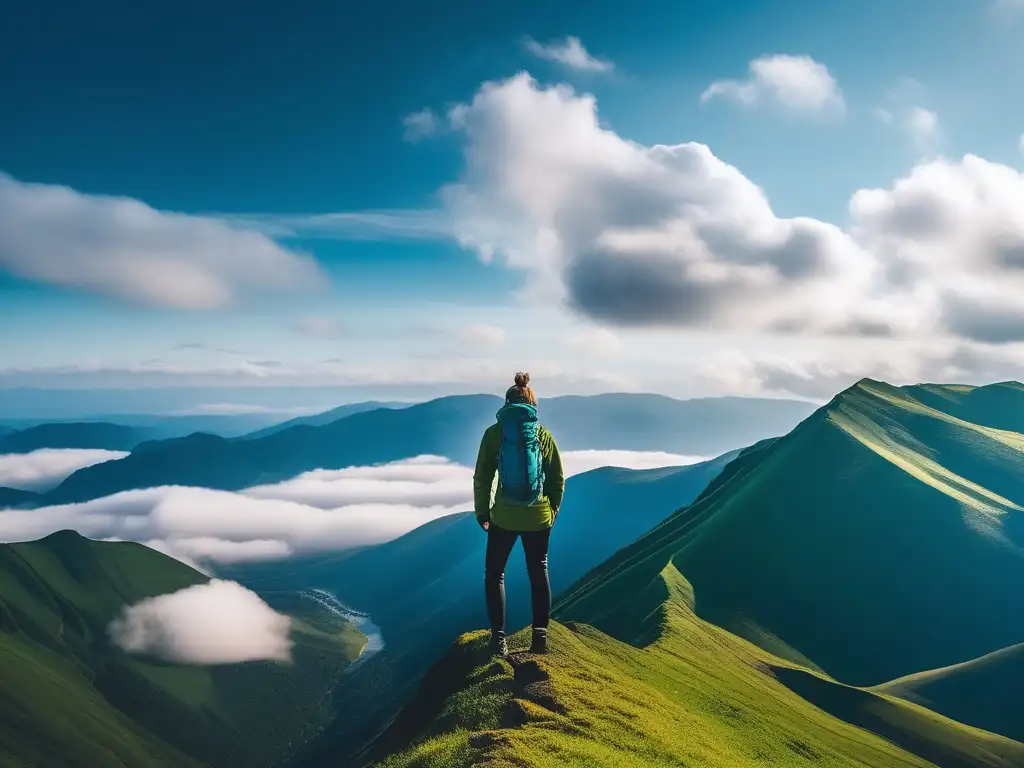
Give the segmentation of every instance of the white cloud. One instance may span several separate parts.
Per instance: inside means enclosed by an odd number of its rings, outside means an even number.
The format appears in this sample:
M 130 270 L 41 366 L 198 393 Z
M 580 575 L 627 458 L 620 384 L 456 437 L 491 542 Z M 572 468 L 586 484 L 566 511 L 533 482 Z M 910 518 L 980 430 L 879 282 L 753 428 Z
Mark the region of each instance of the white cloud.
M 504 330 L 494 326 L 483 324 L 475 324 L 461 329 L 458 333 L 458 337 L 462 342 L 473 345 L 487 347 L 494 347 L 501 346 L 505 341 L 506 335 Z
M 268 213 L 218 214 L 218 218 L 236 227 L 256 231 L 272 237 L 293 237 L 348 240 L 417 240 L 447 238 L 452 237 L 452 226 L 446 212 L 442 210 L 385 209 L 321 214 L 297 214 L 287 215 Z
M 429 108 L 424 108 L 407 116 L 402 120 L 405 128 L 404 135 L 405 140 L 414 143 L 437 133 L 441 126 L 441 121 L 435 112 Z
M 1020 378 L 1020 371 L 1024 369 L 1024 344 L 995 346 L 982 344 L 936 341 L 926 344 L 910 344 L 903 348 L 849 347 L 829 353 L 751 353 L 734 349 L 725 350 L 704 361 L 698 370 L 698 376 L 706 380 L 717 392 L 746 396 L 795 396 L 823 402 L 864 377 L 901 385 L 929 382 L 947 382 L 981 384 Z
M 326 339 L 338 339 L 343 338 L 347 335 L 347 331 L 343 324 L 332 318 L 320 316 L 307 316 L 299 319 L 293 325 L 294 330 L 305 335 Z
M 604 356 L 615 356 L 622 350 L 622 342 L 616 334 L 606 328 L 596 327 L 590 327 L 569 332 L 563 339 L 566 346 L 595 355 Z
M 49 489 L 57 485 L 74 472 L 82 468 L 103 462 L 120 459 L 128 455 L 126 452 L 95 449 L 39 449 L 29 453 L 0 455 L 0 486 L 32 491 L 40 491 Z
M 555 62 L 573 70 L 595 72 L 611 72 L 614 68 L 613 62 L 591 56 L 583 45 L 578 37 L 568 36 L 562 41 L 554 41 L 547 44 L 543 44 L 531 38 L 525 39 L 525 47 L 532 54 L 544 60 Z
M 285 557 L 293 553 L 344 549 L 388 541 L 438 517 L 472 508 L 472 470 L 438 457 L 426 456 L 379 466 L 309 472 L 279 484 L 259 486 L 237 493 L 190 487 L 170 486 L 123 492 L 87 502 L 22 510 L 0 510 L 0 541 L 34 540 L 60 529 L 73 529 L 88 537 L 140 541 L 191 564 L 205 568 L 209 564 Z
M 564 85 L 544 88 L 523 73 L 505 81 L 485 84 L 470 104 L 460 106 L 460 126 L 466 137 L 465 166 L 461 179 L 443 191 L 462 244 L 477 251 L 485 262 L 498 258 L 529 273 L 534 283 L 584 316 L 609 324 L 854 336 L 959 336 L 987 341 L 1024 339 L 1024 312 L 1018 301 L 1024 286 L 1024 174 L 968 154 L 960 162 L 939 158 L 922 163 L 887 189 L 857 190 L 850 202 L 850 225 L 845 229 L 809 217 L 778 218 L 762 190 L 700 143 L 644 147 L 598 125 L 595 100 Z
M 701 95 L 701 101 L 705 102 L 716 97 L 723 97 L 751 107 L 766 101 L 773 101 L 792 111 L 811 114 L 842 113 L 846 107 L 842 92 L 826 66 L 805 55 L 798 56 L 779 54 L 757 58 L 749 63 L 750 77 L 745 80 L 721 80 L 713 82 Z
M 876 107 L 871 110 L 876 119 L 885 124 L 890 124 L 893 122 L 894 118 L 893 112 L 889 109 L 881 107 Z
M 906 120 L 906 129 L 910 135 L 916 149 L 921 153 L 926 154 L 934 152 L 937 146 L 940 134 L 938 117 L 935 112 L 916 105 L 909 110 Z
M 210 309 L 230 304 L 246 291 L 275 291 L 316 288 L 327 279 L 312 258 L 287 250 L 262 234 L 230 227 L 223 222 L 198 216 L 158 211 L 132 198 L 86 195 L 64 186 L 24 183 L 0 173 L 0 268 L 29 280 L 90 291 L 143 304 L 180 309 Z
M 566 451 L 562 453 L 563 466 L 567 477 L 602 467 L 618 467 L 630 469 L 649 469 L 685 466 L 707 460 L 708 457 L 686 455 L 649 451 L 609 450 L 583 450 L 579 451 Z
M 147 599 L 123 609 L 122 614 L 110 624 L 109 633 L 113 642 L 128 653 L 149 655 L 177 664 L 216 665 L 261 660 L 287 662 L 291 660 L 290 618 L 274 611 L 255 593 L 235 582 L 214 579 L 207 583 L 186 588 L 176 592 Z
M 243 493 L 249 497 L 291 501 L 326 510 L 352 505 L 373 504 L 398 504 L 423 507 L 463 507 L 471 502 L 472 471 L 466 467 L 435 457 L 421 457 L 414 459 L 373 467 L 354 467 L 337 470 L 315 470 L 281 483 L 250 488 Z

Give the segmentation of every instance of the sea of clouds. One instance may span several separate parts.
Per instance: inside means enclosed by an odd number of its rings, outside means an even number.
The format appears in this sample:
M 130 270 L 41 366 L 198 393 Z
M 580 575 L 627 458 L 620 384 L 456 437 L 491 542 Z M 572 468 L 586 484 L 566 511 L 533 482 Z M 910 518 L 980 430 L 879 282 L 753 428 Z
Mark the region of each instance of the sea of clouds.
M 97 449 L 59 449 L 45 448 L 22 454 L 0 454 L 0 487 L 5 487 L 37 492 L 51 489 L 79 469 L 103 462 L 120 459 L 128 455 L 126 452 Z
M 93 539 L 138 541 L 209 573 L 219 564 L 283 559 L 300 554 L 344 549 L 387 542 L 439 517 L 472 509 L 473 470 L 442 457 L 422 456 L 382 465 L 311 471 L 283 482 L 232 492 L 193 487 L 168 486 L 128 491 L 85 502 L 28 509 L 0 509 L 0 541 L 29 541 L 69 528 Z M 605 465 L 639 469 L 692 464 L 701 457 L 655 452 L 615 451 L 564 451 L 563 462 L 567 477 Z

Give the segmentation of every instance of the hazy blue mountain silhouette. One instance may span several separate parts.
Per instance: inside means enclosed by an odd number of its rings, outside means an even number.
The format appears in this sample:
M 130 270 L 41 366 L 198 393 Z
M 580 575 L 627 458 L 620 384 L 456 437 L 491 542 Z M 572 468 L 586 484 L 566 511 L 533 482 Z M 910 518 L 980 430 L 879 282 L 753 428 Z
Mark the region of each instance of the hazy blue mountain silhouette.
M 16 507 L 22 505 L 29 505 L 33 503 L 37 497 L 36 493 L 19 489 L 4 487 L 0 487 L 0 509 L 7 507 Z
M 396 409 L 407 407 L 409 403 L 377 401 L 368 401 L 343 405 L 326 411 L 306 416 L 297 417 L 244 435 L 245 439 L 254 439 L 266 437 L 283 431 L 292 427 L 305 425 L 312 426 L 322 426 L 357 413 L 384 408 Z
M 356 413 L 322 426 L 298 425 L 265 437 L 246 440 L 230 440 L 204 433 L 171 440 L 148 442 L 138 446 L 130 457 L 79 470 L 41 500 L 41 504 L 82 501 L 129 489 L 176 484 L 235 490 L 256 484 L 282 480 L 312 469 L 383 463 L 424 454 L 442 455 L 460 463 L 473 464 L 483 429 L 491 423 L 502 400 L 489 394 L 442 398 L 396 410 L 386 408 Z M 553 398 L 541 402 L 542 421 L 551 426 L 562 449 L 643 449 L 711 456 L 766 437 L 786 432 L 814 409 L 812 404 L 797 401 L 735 398 L 683 401 L 651 395 L 620 394 L 585 398 Z
M 26 453 L 45 448 L 60 449 L 100 449 L 124 451 L 130 450 L 145 439 L 145 433 L 133 428 L 117 424 L 102 422 L 73 422 L 69 423 L 47 423 L 16 431 L 0 436 L 0 454 Z

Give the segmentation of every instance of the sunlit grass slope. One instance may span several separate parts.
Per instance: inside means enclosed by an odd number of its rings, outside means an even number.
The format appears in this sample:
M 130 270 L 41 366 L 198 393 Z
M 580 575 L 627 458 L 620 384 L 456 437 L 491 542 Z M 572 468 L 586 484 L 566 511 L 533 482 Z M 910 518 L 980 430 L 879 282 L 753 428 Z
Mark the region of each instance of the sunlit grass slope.
M 376 743 L 370 756 L 389 768 L 444 766 L 764 766 L 1024 766 L 1024 744 L 964 723 L 1009 731 L 1014 717 L 994 719 L 1000 690 L 1012 692 L 1005 706 L 1015 713 L 1013 692 L 1022 690 L 1018 650 L 977 658 L 1024 640 L 1024 509 L 1024 439 L 1018 430 L 1024 408 L 1024 388 L 1009 383 L 983 388 L 929 386 L 900 388 L 866 380 L 840 395 L 783 438 L 754 445 L 729 464 L 696 500 L 585 576 L 556 604 L 552 656 L 490 663 L 484 653 L 485 634 L 470 635 L 427 677 L 417 697 Z M 901 680 L 873 689 L 859 687 L 974 659 L 973 664 Z M 957 722 L 913 702 L 925 701 L 965 722 Z
M 941 410 L 943 388 L 927 387 L 931 405 L 913 395 L 925 388 L 900 389 L 865 380 L 839 396 L 783 438 L 744 452 L 696 501 L 599 567 L 557 607 L 561 618 L 586 621 L 619 638 L 641 645 L 656 639 L 665 591 L 658 576 L 671 563 L 694 585 L 697 614 L 786 658 L 816 667 L 847 684 L 874 685 L 905 675 L 966 661 L 1024 640 L 1024 611 L 1019 610 L 1024 583 L 1024 435 L 990 425 L 1017 420 L 1024 409 L 1024 387 L 996 384 L 996 399 L 982 389 L 950 388 L 953 405 L 973 393 L 975 423 L 955 415 L 962 407 Z M 982 408 L 987 398 L 996 400 L 994 409 Z
M 692 589 L 671 564 L 657 577 L 666 596 L 659 614 L 659 640 L 641 650 L 584 625 L 552 626 L 552 653 L 544 658 L 517 653 L 507 662 L 487 658 L 485 632 L 466 635 L 424 681 L 416 697 L 367 756 L 386 768 L 448 768 L 478 766 L 561 768 L 568 766 L 750 768 L 768 766 L 859 766 L 865 768 L 925 766 L 1009 768 L 1024 765 L 1024 744 L 959 724 L 907 702 L 843 686 L 778 658 L 697 617 L 692 610 Z M 513 650 L 527 644 L 524 636 L 513 638 Z
M 333 623 L 310 607 L 278 603 L 277 607 L 298 614 L 293 635 L 296 642 L 293 665 L 258 663 L 212 667 L 178 666 L 126 655 L 109 642 L 105 629 L 123 605 L 207 581 L 204 575 L 141 544 L 93 542 L 66 530 L 36 542 L 0 546 L 0 766 L 122 766 L 267 766 L 290 751 L 289 742 L 300 742 L 327 718 L 327 693 L 365 640 L 351 625 Z
M 1024 742 L 1024 642 L 970 661 L 944 668 L 915 674 L 879 686 L 874 690 L 921 704 L 955 719 Z

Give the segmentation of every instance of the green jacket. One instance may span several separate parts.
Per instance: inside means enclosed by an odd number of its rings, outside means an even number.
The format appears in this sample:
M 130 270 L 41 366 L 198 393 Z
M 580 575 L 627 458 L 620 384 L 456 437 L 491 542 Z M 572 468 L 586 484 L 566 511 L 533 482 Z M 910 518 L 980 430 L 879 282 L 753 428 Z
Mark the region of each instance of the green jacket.
M 543 530 L 552 526 L 562 502 L 565 480 L 560 454 L 554 438 L 548 429 L 539 424 L 537 432 L 542 454 L 544 477 L 543 496 L 534 504 L 530 505 L 504 500 L 499 481 L 492 506 L 491 495 L 497 470 L 502 427 L 496 423 L 485 430 L 479 449 L 474 476 L 474 501 L 475 513 L 479 521 L 489 521 L 503 529 L 520 532 Z

